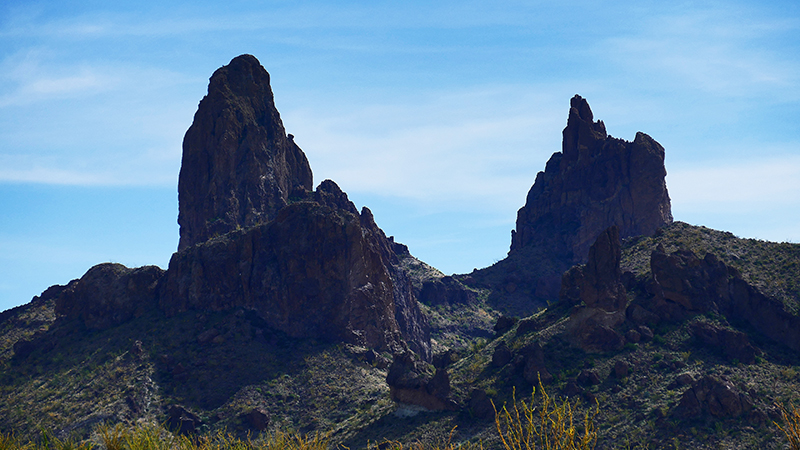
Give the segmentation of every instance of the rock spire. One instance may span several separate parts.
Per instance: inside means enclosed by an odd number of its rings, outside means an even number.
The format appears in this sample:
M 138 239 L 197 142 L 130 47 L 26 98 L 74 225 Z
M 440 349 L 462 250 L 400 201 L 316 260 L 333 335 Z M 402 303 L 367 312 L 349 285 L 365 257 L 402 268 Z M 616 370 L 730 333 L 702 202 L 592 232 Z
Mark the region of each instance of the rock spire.
M 275 106 L 268 73 L 253 55 L 240 55 L 213 73 L 210 81 L 207 94 L 201 101 L 191 126 L 184 136 L 182 162 L 179 179 L 179 216 L 180 234 L 179 251 L 215 236 L 275 219 L 278 210 L 285 206 L 293 190 L 307 191 L 313 189 L 313 175 L 306 156 L 285 131 L 279 114 Z
M 530 246 L 547 247 L 566 258 L 570 264 L 586 262 L 590 245 L 608 227 L 617 225 L 622 238 L 639 235 L 650 235 L 659 227 L 672 222 L 671 207 L 665 181 L 664 148 L 647 134 L 637 133 L 633 143 L 608 136 L 603 121 L 594 121 L 591 109 L 585 99 L 577 95 L 571 99 L 568 123 L 563 132 L 562 152 L 554 153 L 546 165 L 545 171 L 538 174 L 528 194 L 525 206 L 518 211 L 516 230 L 512 232 L 511 252 Z

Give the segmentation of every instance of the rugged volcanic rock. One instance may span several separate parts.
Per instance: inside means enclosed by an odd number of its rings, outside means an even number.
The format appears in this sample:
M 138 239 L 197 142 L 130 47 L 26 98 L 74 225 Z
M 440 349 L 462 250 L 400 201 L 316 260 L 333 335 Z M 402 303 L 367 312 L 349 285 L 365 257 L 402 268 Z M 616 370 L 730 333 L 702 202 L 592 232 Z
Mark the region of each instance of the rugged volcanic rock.
M 388 371 L 386 381 L 390 388 L 390 395 L 393 400 L 403 403 L 421 406 L 429 410 L 453 410 L 457 408 L 455 402 L 449 398 L 451 389 L 449 377 L 446 367 L 447 363 L 443 361 L 436 361 L 434 370 L 426 363 L 417 359 L 414 354 L 403 352 L 394 355 L 393 362 Z
M 588 351 L 600 351 L 619 350 L 626 341 L 614 328 L 624 322 L 626 317 L 627 295 L 621 280 L 620 260 L 621 256 L 621 246 L 618 227 L 613 226 L 601 233 L 589 251 L 589 259 L 586 265 L 573 267 L 563 275 L 560 298 L 570 304 L 581 305 L 574 309 L 567 324 L 567 335 L 576 344 Z
M 274 221 L 244 230 L 229 233 L 173 255 L 166 278 L 161 307 L 169 314 L 191 309 L 226 310 L 237 307 L 253 309 L 271 326 L 295 337 L 323 337 L 393 351 L 401 351 L 404 334 L 412 348 L 424 357 L 429 356 L 429 342 L 424 319 L 413 298 L 395 296 L 403 287 L 396 288 L 390 261 L 386 261 L 388 241 L 379 231 L 367 209 L 360 214 L 335 183 L 325 180 L 313 194 L 280 210 Z
M 701 345 L 713 348 L 719 351 L 729 358 L 748 364 L 754 363 L 757 352 L 756 348 L 751 344 L 746 334 L 742 332 L 713 325 L 705 322 L 694 322 L 691 329 L 697 342 Z
M 702 260 L 691 251 L 681 250 L 668 254 L 662 247 L 658 247 L 651 255 L 651 268 L 653 282 L 650 288 L 653 294 L 652 300 L 646 307 L 664 320 L 680 320 L 694 314 L 712 311 L 721 313 L 733 319 L 748 323 L 766 336 L 795 350 L 800 350 L 800 317 L 792 314 L 780 300 L 764 295 L 743 279 L 737 270 L 724 264 L 713 253 L 707 253 Z
M 200 103 L 192 124 L 184 137 L 182 162 L 179 180 L 179 213 L 180 235 L 179 250 L 242 227 L 249 227 L 274 219 L 278 211 L 287 204 L 293 189 L 309 190 L 313 188 L 312 172 L 305 155 L 285 131 L 279 113 L 275 107 L 268 73 L 254 56 L 242 55 L 233 59 L 230 64 L 217 70 L 211 77 L 207 94 Z
M 491 267 L 472 273 L 476 286 L 493 289 L 495 293 L 491 302 L 506 313 L 525 315 L 557 298 L 562 274 L 573 265 L 586 263 L 590 246 L 603 231 L 612 226 L 617 226 L 621 238 L 651 234 L 659 227 L 672 222 L 671 207 L 665 181 L 664 148 L 654 140 L 641 132 L 630 142 L 608 136 L 602 121 L 594 122 L 592 112 L 586 100 L 577 95 L 572 98 L 567 125 L 563 132 L 562 152 L 553 153 L 543 172 L 539 172 L 527 196 L 526 205 L 519 210 L 508 257 Z
M 589 258 L 586 265 L 575 266 L 565 273 L 562 279 L 560 298 L 572 304 L 583 302 L 588 308 L 598 308 L 608 312 L 616 312 L 625 308 L 627 300 L 625 289 L 621 281 L 620 261 L 621 257 L 621 245 L 618 227 L 612 226 L 599 235 L 589 251 Z
M 704 376 L 685 392 L 675 411 L 677 415 L 685 417 L 696 417 L 706 413 L 712 416 L 724 418 L 737 417 L 752 410 L 754 403 L 753 399 L 746 393 L 740 391 L 729 381 L 712 376 Z
M 413 293 L 411 282 L 400 266 L 395 250 L 405 248 L 385 236 L 366 207 L 360 213 L 337 184 L 327 179 L 312 193 L 312 174 L 305 155 L 285 132 L 274 103 L 267 73 L 254 57 L 243 54 L 215 72 L 210 81 L 207 96 L 201 101 L 193 123 L 186 134 L 179 186 L 181 238 L 178 252 L 173 255 L 167 273 L 156 267 L 130 269 L 118 264 L 101 264 L 89 270 L 82 278 L 55 292 L 57 315 L 68 318 L 80 318 L 89 328 L 108 328 L 131 319 L 145 308 L 158 307 L 170 315 L 191 309 L 223 311 L 241 307 L 254 311 L 270 326 L 294 337 L 328 338 L 394 352 L 411 349 L 425 359 L 430 357 L 430 329 Z
M 105 329 L 125 322 L 149 309 L 156 306 L 159 283 L 165 272 L 157 266 L 148 266 L 132 269 L 119 264 L 105 263 L 94 266 L 80 279 L 71 282 L 57 294 L 55 310 L 56 314 L 67 319 L 81 319 L 88 328 Z
M 639 132 L 632 143 L 608 136 L 602 121 L 594 122 L 592 112 L 586 100 L 577 95 L 572 98 L 567 127 L 563 131 L 562 152 L 554 154 L 547 163 L 544 172 L 540 172 L 527 196 L 526 205 L 518 211 L 516 230 L 512 234 L 511 252 L 530 246 L 544 246 L 567 258 L 570 263 L 581 263 L 586 260 L 589 247 L 601 232 L 610 226 L 618 225 L 621 237 L 652 234 L 658 227 L 672 222 L 671 207 L 665 181 L 664 148 L 646 134 Z

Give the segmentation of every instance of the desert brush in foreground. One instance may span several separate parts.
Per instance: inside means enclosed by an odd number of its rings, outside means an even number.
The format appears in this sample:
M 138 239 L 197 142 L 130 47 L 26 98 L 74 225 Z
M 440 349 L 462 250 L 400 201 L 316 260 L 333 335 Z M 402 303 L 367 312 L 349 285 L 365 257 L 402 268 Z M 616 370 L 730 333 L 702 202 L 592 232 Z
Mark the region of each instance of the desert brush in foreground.
M 104 424 L 98 428 L 92 440 L 77 442 L 69 439 L 61 440 L 44 430 L 38 442 L 23 442 L 11 435 L 0 434 L 0 450 L 87 450 L 94 449 L 117 450 L 323 450 L 330 448 L 331 443 L 327 435 L 290 433 L 281 432 L 253 439 L 249 437 L 242 439 L 224 432 L 196 436 L 176 435 L 155 424 L 146 424 L 131 428 L 119 424 L 113 427 Z M 578 450 L 593 449 L 597 441 L 597 432 L 593 421 L 599 410 L 599 405 L 592 411 L 586 413 L 581 430 L 574 422 L 573 417 L 577 404 L 571 404 L 568 400 L 550 396 L 540 382 L 538 398 L 534 387 L 530 402 L 522 400 L 518 405 L 513 394 L 513 405 L 495 411 L 495 421 L 499 438 L 506 450 L 531 450 L 539 448 L 545 450 Z M 427 447 L 419 442 L 409 444 L 387 440 L 377 443 L 367 443 L 367 449 L 396 450 L 424 450 L 483 449 L 483 443 L 451 443 L 452 433 L 446 443 Z
M 539 381 L 540 398 L 538 406 L 536 400 L 536 388 L 534 387 L 529 404 L 523 400 L 517 404 L 514 391 L 511 411 L 504 405 L 499 412 L 495 407 L 495 420 L 498 434 L 506 450 L 533 450 L 537 448 L 545 450 L 582 450 L 595 448 L 597 441 L 597 431 L 594 425 L 594 420 L 599 411 L 599 402 L 594 411 L 587 411 L 584 417 L 582 431 L 577 427 L 573 420 L 574 412 L 577 404 L 570 404 L 567 399 L 561 399 L 550 397 Z
M 782 426 L 776 422 L 774 423 L 786 436 L 792 450 L 800 450 L 800 413 L 794 405 L 791 406 L 791 412 L 782 404 L 778 404 L 779 409 L 780 409 L 784 425 Z

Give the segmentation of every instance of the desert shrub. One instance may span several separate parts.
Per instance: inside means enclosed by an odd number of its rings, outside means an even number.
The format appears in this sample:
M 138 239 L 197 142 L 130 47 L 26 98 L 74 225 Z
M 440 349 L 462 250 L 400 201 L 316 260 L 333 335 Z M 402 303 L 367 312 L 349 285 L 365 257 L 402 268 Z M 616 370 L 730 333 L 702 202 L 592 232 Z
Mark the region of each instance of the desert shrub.
M 539 385 L 540 394 L 537 399 L 535 386 L 532 392 L 530 402 L 521 401 L 517 404 L 514 391 L 511 408 L 504 405 L 500 412 L 495 408 L 495 420 L 498 434 L 505 450 L 533 450 L 537 448 L 544 450 L 578 450 L 593 449 L 597 442 L 597 432 L 594 424 L 594 420 L 599 411 L 599 403 L 593 411 L 587 411 L 584 418 L 582 430 L 578 428 L 574 422 L 574 416 L 578 403 L 572 404 L 566 399 L 555 398 L 548 395 L 540 380 Z
M 777 404 L 778 408 L 780 409 L 783 420 L 783 426 L 782 426 L 776 422 L 773 422 L 785 435 L 790 445 L 790 448 L 794 450 L 800 450 L 800 410 L 799 412 L 793 404 L 791 407 L 791 412 L 787 410 L 783 404 Z

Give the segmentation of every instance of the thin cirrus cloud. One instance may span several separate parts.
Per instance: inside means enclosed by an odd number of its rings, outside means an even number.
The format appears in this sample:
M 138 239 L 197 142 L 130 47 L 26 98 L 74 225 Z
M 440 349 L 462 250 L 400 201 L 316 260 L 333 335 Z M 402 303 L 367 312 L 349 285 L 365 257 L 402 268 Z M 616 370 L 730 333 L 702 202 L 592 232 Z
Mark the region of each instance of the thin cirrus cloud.
M 763 211 L 790 205 L 796 207 L 800 206 L 800 158 L 800 143 L 791 152 L 778 157 L 771 157 L 765 160 L 723 161 L 672 170 L 668 177 L 670 194 L 675 204 L 680 204 L 682 209 L 694 212 L 726 212 L 732 208 L 751 212 Z
M 797 98 L 800 93 L 797 88 L 799 68 L 797 60 L 784 58 L 784 52 L 798 45 L 796 36 L 800 28 L 800 21 L 778 17 L 745 17 L 753 11 L 733 9 L 695 11 L 691 14 L 669 15 L 653 19 L 634 36 L 614 36 L 606 41 L 613 50 L 611 56 L 638 76 L 646 72 L 685 90 L 702 90 L 714 95 L 729 97 L 751 97 L 768 95 Z
M 407 199 L 432 206 L 501 209 L 515 209 L 549 155 L 560 148 L 560 131 L 567 115 L 564 101 L 554 102 L 546 96 L 536 95 L 536 90 L 526 86 L 497 87 L 439 95 L 424 101 L 383 105 L 362 105 L 334 115 L 332 111 L 301 109 L 284 113 L 284 123 L 310 158 L 317 179 L 332 178 L 348 192 L 362 192 Z M 512 91 L 517 95 L 510 100 Z

